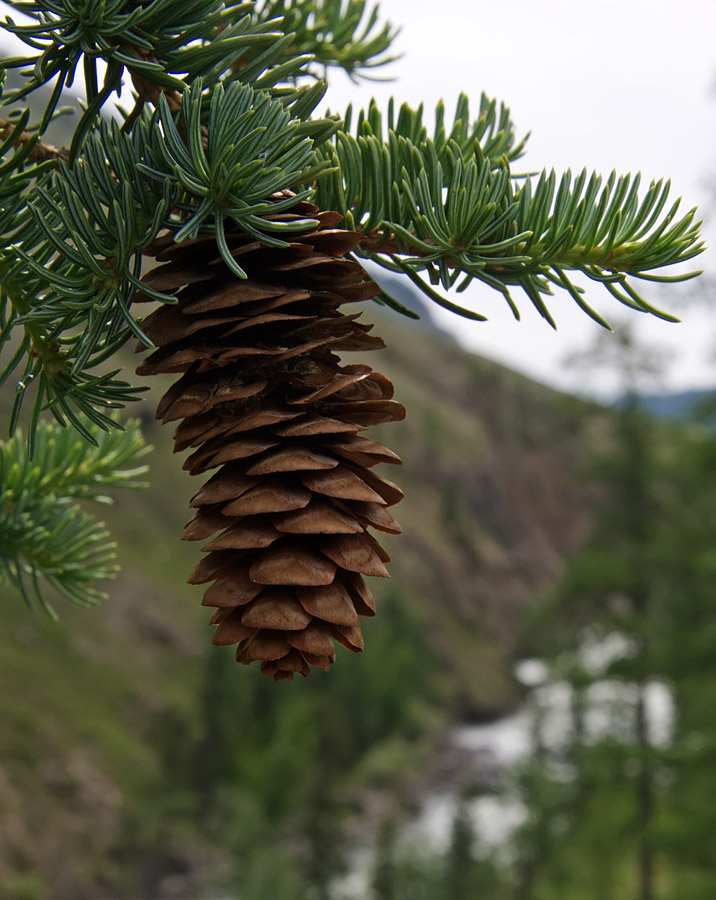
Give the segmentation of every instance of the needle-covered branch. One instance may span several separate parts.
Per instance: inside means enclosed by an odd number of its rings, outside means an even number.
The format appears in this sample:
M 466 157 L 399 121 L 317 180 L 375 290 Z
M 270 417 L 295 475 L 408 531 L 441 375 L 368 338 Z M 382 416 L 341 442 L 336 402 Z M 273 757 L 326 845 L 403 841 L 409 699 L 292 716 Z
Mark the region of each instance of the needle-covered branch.
M 67 83 L 83 54 L 86 78 L 100 56 L 129 70 L 139 91 L 139 103 L 123 127 L 82 117 L 82 157 L 51 174 L 26 167 L 32 142 L 16 129 L 4 140 L 0 190 L 18 214 L 4 220 L 0 257 L 0 343 L 15 348 L 0 372 L 4 381 L 20 369 L 13 424 L 30 385 L 35 389 L 33 423 L 44 406 L 79 429 L 85 416 L 101 427 L 111 427 L 106 412 L 135 397 L 137 389 L 99 368 L 132 333 L 148 345 L 131 307 L 141 277 L 142 255 L 162 233 L 171 233 L 178 242 L 212 232 L 226 264 L 242 278 L 241 262 L 228 250 L 227 232 L 239 230 L 270 246 L 285 247 L 292 234 L 316 223 L 281 217 L 291 206 L 314 197 L 319 207 L 343 212 L 346 225 L 367 235 L 356 252 L 406 276 L 437 303 L 476 320 L 484 315 L 448 300 L 443 291 L 481 281 L 501 292 L 518 316 L 510 289 L 520 287 L 545 318 L 555 324 L 544 300 L 556 287 L 566 291 L 593 319 L 607 324 L 585 301 L 572 273 L 600 282 L 615 299 L 637 310 L 655 312 L 634 288 L 631 278 L 660 278 L 654 271 L 691 258 L 701 249 L 692 213 L 675 219 L 678 204 L 667 205 L 668 185 L 654 185 L 639 200 L 638 177 L 563 176 L 517 177 L 510 166 L 524 152 L 506 108 L 483 97 L 475 120 L 463 95 L 449 124 L 441 104 L 429 136 L 421 111 L 390 105 L 385 118 L 373 103 L 352 129 L 350 109 L 342 129 L 337 119 L 314 117 L 326 86 L 294 82 L 307 61 L 299 46 L 293 56 L 273 17 L 280 12 L 295 26 L 299 45 L 318 29 L 330 44 L 333 24 L 346 42 L 365 12 L 364 3 L 280 4 L 195 4 L 158 0 L 146 7 L 111 4 L 87 24 L 77 1 L 61 0 L 46 10 L 42 4 L 18 2 L 13 7 L 35 16 L 36 25 L 10 27 L 38 52 L 28 86 L 9 95 L 12 103 L 54 76 Z M 37 134 L 51 116 L 57 97 L 52 96 Z M 369 15 L 365 40 L 378 20 L 375 9 Z M 150 63 L 135 66 L 137 47 Z M 339 10 L 350 25 L 338 30 Z M 169 297 L 157 287 L 154 298 L 166 302 Z M 154 102 L 154 110 L 140 108 L 144 98 Z
M 293 35 L 291 51 L 311 54 L 317 63 L 325 67 L 343 68 L 355 81 L 360 77 L 367 78 L 372 70 L 385 65 L 395 59 L 389 52 L 398 31 L 389 22 L 381 23 L 378 5 L 369 7 L 366 0 L 275 0 L 262 0 L 254 4 L 254 16 L 260 21 L 268 21 L 280 18 L 282 30 Z
M 102 504 L 112 503 L 109 492 L 119 488 L 135 489 L 146 486 L 137 480 L 148 468 L 137 463 L 149 450 L 144 444 L 137 422 L 126 423 L 126 430 L 107 433 L 93 428 L 96 445 L 90 444 L 73 430 L 43 423 L 38 426 L 34 459 L 28 460 L 24 438 L 19 432 L 10 440 L 0 445 L 0 580 L 17 588 L 31 609 L 40 604 L 51 615 L 55 615 L 47 595 L 49 589 L 81 605 L 93 605 L 105 596 L 98 584 L 116 575 L 116 547 L 104 525 L 80 507 L 77 502 L 87 500 Z
M 0 384 L 16 375 L 17 389 L 11 425 L 17 422 L 25 397 L 34 390 L 34 411 L 29 440 L 40 410 L 46 406 L 62 424 L 68 421 L 81 431 L 83 417 L 104 428 L 113 426 L 107 412 L 134 398 L 141 391 L 101 367 L 132 334 L 150 346 L 132 312 L 132 298 L 140 283 L 143 256 L 160 234 L 169 231 L 180 241 L 211 229 L 229 267 L 241 278 L 244 272 L 226 248 L 225 230 L 238 229 L 271 246 L 284 246 L 291 235 L 315 223 L 311 219 L 282 220 L 280 215 L 312 191 L 281 193 L 287 185 L 314 180 L 328 164 L 315 155 L 316 146 L 336 131 L 337 119 L 308 118 L 325 91 L 322 83 L 277 97 L 236 81 L 207 92 L 198 78 L 176 113 L 162 95 L 153 114 L 146 110 L 138 117 L 129 135 L 115 122 L 102 121 L 84 145 L 83 157 L 34 182 L 31 190 L 19 199 L 13 186 L 21 178 L 24 185 L 39 169 L 16 173 L 18 149 L 0 172 L 0 191 L 6 169 L 6 193 L 17 205 L 17 216 L 0 223 L 0 346 L 16 347 L 0 370 Z M 144 285 L 143 290 L 162 302 L 174 302 L 169 295 Z M 3 145 L 12 148 L 14 132 Z
M 465 290 L 475 279 L 501 292 L 519 319 L 510 288 L 520 287 L 543 316 L 556 328 L 544 299 L 555 287 L 566 291 L 589 316 L 608 328 L 608 323 L 582 299 L 584 290 L 567 275 L 574 271 L 602 284 L 613 297 L 635 310 L 673 318 L 654 309 L 635 289 L 630 279 L 677 282 L 694 276 L 695 272 L 658 275 L 654 271 L 690 260 L 703 249 L 694 210 L 678 219 L 679 202 L 668 203 L 669 182 L 653 183 L 642 198 L 639 194 L 640 177 L 610 175 L 608 179 L 583 171 L 576 179 L 568 172 L 558 179 L 554 172 L 536 177 L 513 175 L 510 163 L 522 153 L 524 142 L 516 144 L 508 111 L 483 97 L 477 120 L 471 124 L 467 99 L 460 99 L 451 130 L 445 128 L 443 107 L 438 108 L 435 132 L 429 138 L 421 110 L 403 106 L 396 117 L 391 105 L 385 123 L 375 104 L 358 117 L 355 134 L 340 130 L 331 146 L 322 150 L 334 164 L 334 173 L 317 184 L 318 203 L 341 210 L 349 224 L 367 234 L 360 253 L 388 269 L 406 274 L 414 284 L 440 305 L 469 318 L 484 320 L 485 316 L 450 301 L 434 288 Z
M 81 63 L 87 95 L 86 108 L 76 127 L 71 153 L 74 158 L 112 93 L 119 95 L 125 70 L 131 76 L 140 108 L 145 99 L 155 103 L 162 92 L 173 94 L 175 109 L 180 95 L 198 77 L 213 83 L 231 71 L 231 77 L 253 83 L 260 81 L 260 87 L 268 90 L 287 77 L 296 77 L 309 62 L 309 57 L 285 52 L 292 39 L 277 28 L 277 20 L 265 21 L 253 15 L 254 3 L 218 0 L 155 0 L 148 4 L 114 0 L 104 3 L 58 0 L 50 3 L 27 0 L 9 0 L 9 7 L 34 19 L 33 24 L 18 24 L 8 15 L 3 26 L 37 53 L 2 60 L 2 68 L 18 68 L 29 78 L 26 84 L 6 97 L 4 103 L 16 103 L 43 85 L 53 82 L 53 89 L 38 128 L 40 134 L 49 125 L 63 90 L 73 84 Z M 99 61 L 107 63 L 100 85 Z M 245 56 L 251 59 L 246 65 L 238 64 Z

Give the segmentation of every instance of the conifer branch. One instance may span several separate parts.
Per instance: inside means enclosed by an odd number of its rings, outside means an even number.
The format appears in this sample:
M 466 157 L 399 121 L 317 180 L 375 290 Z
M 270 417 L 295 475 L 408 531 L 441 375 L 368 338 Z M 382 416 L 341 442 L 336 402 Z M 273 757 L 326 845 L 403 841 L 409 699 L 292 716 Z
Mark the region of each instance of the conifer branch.
M 547 321 L 557 327 L 543 298 L 556 287 L 566 291 L 588 315 L 609 329 L 609 324 L 583 300 L 584 289 L 573 282 L 567 272 L 577 272 L 602 285 L 623 305 L 673 321 L 673 317 L 652 307 L 634 288 L 629 278 L 671 282 L 693 278 L 698 272 L 655 275 L 654 270 L 686 262 L 703 250 L 694 210 L 677 219 L 678 201 L 667 207 L 670 182 L 653 182 L 643 198 L 639 198 L 640 177 L 610 175 L 605 183 L 599 175 L 582 172 L 575 180 L 569 171 L 558 180 L 554 172 L 538 177 L 514 176 L 510 164 L 522 154 L 524 141 L 516 145 L 509 112 L 483 97 L 477 121 L 471 126 L 466 98 L 461 98 L 450 132 L 445 128 L 443 107 L 439 107 L 434 135 L 430 138 L 422 121 L 423 111 L 403 106 L 396 117 L 391 104 L 386 123 L 374 103 L 358 117 L 355 134 L 350 134 L 351 115 L 331 146 L 322 149 L 334 165 L 333 175 L 317 183 L 318 204 L 341 210 L 348 224 L 366 235 L 359 253 L 389 270 L 404 274 L 433 301 L 467 318 L 484 319 L 481 314 L 448 301 L 435 287 L 462 292 L 476 279 L 501 292 L 518 319 L 520 314 L 511 296 L 512 287 L 520 287 Z M 384 294 L 383 301 L 396 305 Z
M 38 53 L 2 60 L 1 68 L 19 68 L 28 78 L 26 85 L 11 92 L 2 103 L 16 103 L 45 84 L 55 83 L 37 131 L 42 134 L 52 120 L 63 89 L 72 85 L 81 62 L 87 93 L 87 106 L 76 128 L 70 155 L 74 159 L 112 94 L 120 94 L 125 69 L 130 75 L 140 96 L 156 102 L 159 93 L 170 93 L 176 109 L 178 96 L 198 77 L 213 83 L 234 68 L 234 77 L 252 82 L 262 76 L 261 88 L 270 88 L 290 74 L 296 77 L 308 62 L 308 57 L 285 59 L 285 47 L 291 41 L 279 31 L 271 30 L 276 23 L 255 21 L 251 14 L 254 4 L 250 2 L 155 0 L 146 6 L 115 1 L 104 4 L 79 3 L 74 0 L 58 0 L 52 4 L 30 0 L 9 0 L 8 6 L 35 19 L 31 25 L 18 25 L 8 16 L 3 26 Z M 246 52 L 254 57 L 253 64 L 237 68 L 235 64 Z M 100 87 L 97 65 L 99 58 L 108 64 Z M 267 70 L 276 68 L 274 82 Z
M 48 588 L 81 605 L 93 605 L 106 596 L 97 584 L 116 575 L 116 547 L 104 525 L 82 509 L 76 501 L 89 500 L 101 504 L 113 503 L 108 491 L 120 488 L 136 489 L 146 486 L 136 479 L 147 471 L 147 466 L 136 464 L 151 448 L 145 447 L 137 421 L 129 421 L 125 431 L 107 433 L 87 425 L 94 435 L 95 444 L 88 443 L 72 429 L 63 429 L 54 424 L 40 423 L 37 429 L 34 460 L 28 460 L 24 439 L 20 432 L 0 446 L 0 578 L 20 592 L 30 608 L 41 605 L 52 617 L 56 617 L 47 595 Z
M 0 380 L 18 379 L 11 428 L 18 421 L 24 398 L 34 392 L 29 442 L 43 409 L 92 438 L 87 419 L 100 429 L 113 427 L 110 411 L 137 397 L 138 390 L 105 366 L 131 334 L 150 346 L 132 306 L 136 298 L 172 303 L 171 288 L 142 278 L 142 257 L 159 242 L 193 240 L 214 233 L 218 251 L 237 277 L 245 273 L 230 247 L 232 233 L 246 234 L 262 244 L 280 249 L 316 221 L 290 212 L 307 199 L 343 215 L 346 227 L 365 235 L 353 254 L 405 275 L 431 299 L 456 313 L 480 320 L 485 316 L 445 297 L 479 280 L 500 292 L 519 318 L 512 292 L 518 286 L 548 321 L 555 325 L 545 299 L 558 287 L 602 325 L 609 324 L 586 303 L 574 273 L 603 285 L 610 296 L 633 309 L 662 315 L 637 293 L 633 280 L 682 280 L 692 274 L 661 275 L 657 271 L 691 259 L 702 249 L 693 212 L 677 218 L 678 204 L 668 204 L 669 182 L 653 184 L 640 199 L 638 178 L 542 174 L 539 178 L 515 175 L 511 166 L 524 152 L 507 109 L 483 96 L 475 119 L 463 95 L 450 123 L 441 104 L 429 135 L 420 109 L 390 104 L 385 117 L 374 103 L 354 120 L 314 116 L 326 88 L 322 81 L 302 81 L 313 61 L 304 51 L 318 44 L 314 60 L 353 71 L 382 62 L 394 33 L 363 0 L 316 0 L 310 3 L 159 0 L 140 5 L 115 2 L 94 7 L 91 17 L 77 0 L 15 0 L 9 5 L 35 19 L 31 25 L 5 25 L 32 49 L 29 56 L 2 61 L 0 68 L 18 67 L 29 76 L 27 85 L 2 97 L 2 105 L 16 104 L 47 82 L 55 86 L 38 128 L 28 133 L 28 112 L 4 128 L 0 151 L 0 349 L 4 356 Z M 62 86 L 70 84 L 79 66 L 88 86 L 87 108 L 79 120 L 68 160 L 37 162 L 42 132 L 55 113 Z M 125 74 L 132 78 L 138 100 L 123 126 L 99 119 L 102 108 Z M 101 57 L 108 65 L 100 86 L 96 65 Z M 402 306 L 383 294 L 383 300 L 405 313 Z
M 380 25 L 378 5 L 368 9 L 366 0 L 274 0 L 262 0 L 254 4 L 253 16 L 260 21 L 280 20 L 282 30 L 292 36 L 291 52 L 310 54 L 318 64 L 325 68 L 334 67 L 341 68 L 354 80 L 369 77 L 370 70 L 383 66 L 395 60 L 396 56 L 387 55 L 398 32 L 389 22 Z

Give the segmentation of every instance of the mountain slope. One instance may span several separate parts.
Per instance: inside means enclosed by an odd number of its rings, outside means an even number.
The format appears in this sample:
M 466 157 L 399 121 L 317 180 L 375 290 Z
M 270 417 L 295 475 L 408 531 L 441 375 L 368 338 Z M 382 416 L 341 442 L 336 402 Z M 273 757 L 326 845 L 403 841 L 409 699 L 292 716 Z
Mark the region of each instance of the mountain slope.
M 408 588 L 429 624 L 432 640 L 446 669 L 457 676 L 451 688 L 466 713 L 505 706 L 511 691 L 504 663 L 512 650 L 522 611 L 559 574 L 564 558 L 576 548 L 586 532 L 594 495 L 581 476 L 591 442 L 599 439 L 606 415 L 600 408 L 549 389 L 499 365 L 459 350 L 454 343 L 392 318 L 380 320 L 379 330 L 388 345 L 379 366 L 394 382 L 398 396 L 408 409 L 407 421 L 399 428 L 384 427 L 379 435 L 404 458 L 404 468 L 396 475 L 407 495 L 397 513 L 406 533 L 390 545 L 395 551 L 393 578 Z
M 256 822 L 280 822 L 288 848 L 300 842 L 302 811 L 324 787 L 333 754 L 336 791 L 342 795 L 377 777 L 395 784 L 402 770 L 419 765 L 420 739 L 446 716 L 492 714 L 515 701 L 508 668 L 523 610 L 552 581 L 585 532 L 594 498 L 580 482 L 581 464 L 609 414 L 459 350 L 455 344 L 372 306 L 365 313 L 391 348 L 368 360 L 391 377 L 409 415 L 404 425 L 384 427 L 380 437 L 404 457 L 404 467 L 387 471 L 407 492 L 396 513 L 406 533 L 390 543 L 392 581 L 375 585 L 379 615 L 365 627 L 367 650 L 361 658 L 343 652 L 331 674 L 316 673 L 307 683 L 277 685 L 235 664 L 226 648 L 211 648 L 207 611 L 201 607 L 201 591 L 184 583 L 200 552 L 178 540 L 195 485 L 169 451 L 171 433 L 152 420 L 159 387 L 141 411 L 149 441 L 157 446 L 150 460 L 152 491 L 120 497 L 106 519 L 120 543 L 123 571 L 103 606 L 89 611 L 59 604 L 60 624 L 27 612 L 17 596 L 1 590 L 5 626 L 0 653 L 0 896 L 13 900 L 119 900 L 128 897 L 200 899 L 204 888 L 228 871 L 229 850 L 261 832 Z

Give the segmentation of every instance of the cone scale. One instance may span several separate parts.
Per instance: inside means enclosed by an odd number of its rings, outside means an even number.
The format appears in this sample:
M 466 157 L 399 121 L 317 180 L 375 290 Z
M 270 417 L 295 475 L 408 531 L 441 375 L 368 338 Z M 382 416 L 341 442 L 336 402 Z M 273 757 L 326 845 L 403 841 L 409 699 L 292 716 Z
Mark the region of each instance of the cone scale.
M 401 529 L 387 509 L 403 497 L 398 487 L 371 471 L 377 463 L 400 463 L 396 454 L 360 433 L 371 425 L 404 419 L 405 409 L 394 400 L 391 381 L 364 364 L 343 364 L 339 353 L 380 349 L 384 343 L 342 306 L 372 298 L 379 290 L 356 261 L 341 258 L 358 244 L 362 236 L 336 228 L 341 216 L 302 203 L 280 219 L 313 217 L 320 222 L 313 230 L 292 237 L 288 248 L 268 248 L 244 234 L 227 235 L 228 247 L 248 278 L 238 279 L 222 260 L 212 235 L 182 244 L 158 243 L 152 251 L 159 265 L 143 279 L 153 288 L 177 296 L 177 305 L 162 305 L 141 323 L 156 348 L 138 367 L 139 375 L 180 374 L 158 404 L 157 419 L 176 423 L 175 452 L 191 450 L 183 465 L 193 475 L 213 473 L 191 500 L 195 512 L 185 529 L 184 540 L 209 540 L 188 582 L 208 585 L 202 604 L 213 608 L 214 644 L 237 644 L 236 659 L 242 663 L 260 662 L 262 672 L 279 680 L 308 675 L 311 665 L 327 670 L 335 660 L 335 641 L 356 652 L 364 646 L 358 617 L 375 615 L 375 602 L 363 576 L 387 577 L 388 555 L 367 529 L 394 535 Z

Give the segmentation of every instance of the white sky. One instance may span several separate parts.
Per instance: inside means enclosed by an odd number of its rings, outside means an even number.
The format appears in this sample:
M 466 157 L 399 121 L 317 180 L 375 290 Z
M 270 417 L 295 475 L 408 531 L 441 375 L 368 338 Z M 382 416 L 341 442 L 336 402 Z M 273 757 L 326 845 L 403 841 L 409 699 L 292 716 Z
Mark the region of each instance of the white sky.
M 704 217 L 716 200 L 710 199 L 709 178 L 716 180 L 716 0 L 559 0 L 443 0 L 437 5 L 411 0 L 381 0 L 381 13 L 403 29 L 395 47 L 405 56 L 382 72 L 396 79 L 388 83 L 364 83 L 357 87 L 340 74 L 334 76 L 328 97 L 332 110 L 344 109 L 348 101 L 362 107 L 374 95 L 385 105 L 389 96 L 431 109 L 443 97 L 449 112 L 461 89 L 473 97 L 476 109 L 481 90 L 510 105 L 519 133 L 532 132 L 520 169 L 588 169 L 642 172 L 645 179 L 671 176 L 674 196 L 685 196 L 684 211 L 698 204 Z M 599 329 L 567 297 L 555 296 L 550 306 L 560 328 L 556 334 L 515 291 L 523 319 L 516 323 L 499 294 L 477 286 L 460 298 L 491 317 L 488 323 L 471 323 L 435 308 L 443 325 L 453 328 L 462 344 L 551 384 L 598 393 L 610 388 L 603 374 L 586 383 L 565 371 L 561 362 L 569 350 L 588 344 Z M 716 319 L 707 298 L 684 307 L 685 290 L 646 287 L 648 298 L 682 316 L 679 326 L 628 312 L 641 337 L 671 348 L 675 359 L 661 381 L 667 388 L 714 385 L 716 371 L 709 360 L 716 342 Z M 595 285 L 586 299 L 615 323 L 624 317 L 619 305 Z M 714 267 L 709 251 L 693 263 L 707 270 Z
M 365 84 L 356 88 L 344 77 L 335 78 L 329 95 L 332 108 L 341 108 L 350 100 L 361 107 L 374 95 L 385 102 L 389 96 L 431 108 L 443 97 L 449 110 L 461 89 L 478 102 L 481 90 L 510 106 L 520 135 L 531 130 L 526 156 L 517 165 L 531 170 L 544 168 L 630 172 L 641 171 L 647 184 L 652 178 L 671 177 L 673 196 L 685 196 L 684 211 L 697 204 L 703 217 L 710 202 L 707 180 L 716 176 L 716 1 L 708 0 L 612 0 L 442 0 L 438 5 L 406 0 L 381 0 L 383 15 L 403 28 L 396 47 L 405 55 L 387 70 L 396 80 L 387 84 Z M 462 344 L 552 384 L 598 392 L 607 388 L 606 381 L 577 384 L 561 364 L 566 352 L 590 342 L 598 329 L 566 296 L 553 298 L 550 306 L 560 328 L 556 334 L 515 291 L 523 319 L 517 323 L 498 294 L 477 285 L 461 298 L 491 317 L 488 323 L 470 323 L 438 310 L 443 324 L 454 327 Z M 676 325 L 628 312 L 644 339 L 669 346 L 677 357 L 662 380 L 667 387 L 712 386 L 716 372 L 708 360 L 716 340 L 716 319 L 706 299 L 684 309 L 680 287 L 656 294 L 649 285 L 646 296 L 681 316 L 683 323 Z M 596 285 L 587 299 L 614 323 L 623 317 L 619 304 Z M 708 252 L 694 262 L 696 269 L 714 267 Z

